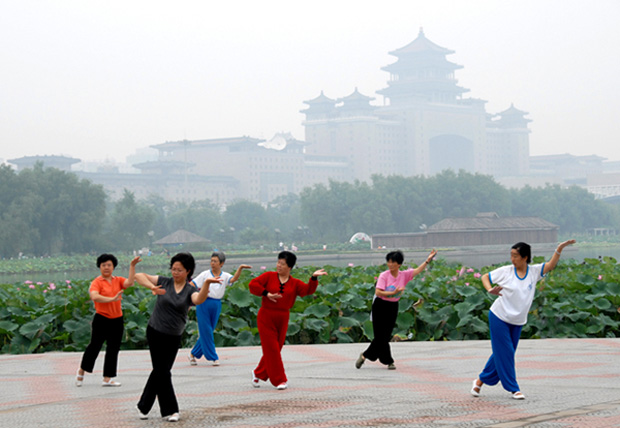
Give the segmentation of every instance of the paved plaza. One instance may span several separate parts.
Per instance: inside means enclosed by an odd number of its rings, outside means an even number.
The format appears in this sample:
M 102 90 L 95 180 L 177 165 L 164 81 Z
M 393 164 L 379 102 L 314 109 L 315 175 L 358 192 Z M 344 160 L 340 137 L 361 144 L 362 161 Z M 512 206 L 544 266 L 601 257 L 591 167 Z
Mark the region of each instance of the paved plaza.
M 180 406 L 181 420 L 175 424 L 161 419 L 157 403 L 146 420 L 139 420 L 135 407 L 151 368 L 148 351 L 121 351 L 118 378 L 122 387 L 101 387 L 102 354 L 98 358 L 94 375 L 87 375 L 83 386 L 79 388 L 74 385 L 75 373 L 81 358 L 81 353 L 54 353 L 31 355 L 0 355 L 0 427 L 9 427 L 228 427 L 523 427 L 620 427 L 620 339 L 545 339 L 547 340 L 521 340 L 517 354 L 518 379 L 526 399 L 518 402 L 499 386 L 482 388 L 482 397 L 474 398 L 469 393 L 472 381 L 482 368 L 490 352 L 490 341 L 436 342 L 401 342 L 392 344 L 397 370 L 389 370 L 377 363 L 367 362 L 359 371 L 353 364 L 367 344 L 300 345 L 284 346 L 283 355 L 290 388 L 281 392 L 263 381 L 260 388 L 252 388 L 250 374 L 261 354 L 259 347 L 219 348 L 221 364 L 218 368 L 201 359 L 197 366 L 189 366 L 186 349 L 180 351 L 173 370 L 173 380 Z

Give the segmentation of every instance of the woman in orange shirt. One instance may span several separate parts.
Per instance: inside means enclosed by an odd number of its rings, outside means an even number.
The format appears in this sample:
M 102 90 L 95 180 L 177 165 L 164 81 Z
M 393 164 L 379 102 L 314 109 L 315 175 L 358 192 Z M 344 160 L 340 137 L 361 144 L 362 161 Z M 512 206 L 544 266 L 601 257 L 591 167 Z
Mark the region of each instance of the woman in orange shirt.
M 103 372 L 102 386 L 120 386 L 122 383 L 112 380 L 117 374 L 117 364 L 124 328 L 123 316 L 121 306 L 122 293 L 127 288 L 134 284 L 135 270 L 136 264 L 141 261 L 140 257 L 136 257 L 131 261 L 128 278 L 113 276 L 113 272 L 118 263 L 117 258 L 111 254 L 102 254 L 97 259 L 97 266 L 102 274 L 93 280 L 89 289 L 90 298 L 93 300 L 96 312 L 92 324 L 91 340 L 85 351 L 79 368 L 76 375 L 76 386 L 80 387 L 83 383 L 85 372 L 92 373 L 96 359 L 104 343 L 107 343 Z

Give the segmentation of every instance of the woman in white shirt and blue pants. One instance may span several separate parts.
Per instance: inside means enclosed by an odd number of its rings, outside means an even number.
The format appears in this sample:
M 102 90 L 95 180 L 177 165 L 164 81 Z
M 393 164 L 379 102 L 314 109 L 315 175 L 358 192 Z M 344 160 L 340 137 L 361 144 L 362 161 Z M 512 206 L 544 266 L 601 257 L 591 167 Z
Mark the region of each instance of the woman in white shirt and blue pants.
M 489 293 L 499 296 L 492 305 L 489 312 L 489 323 L 492 349 L 493 353 L 480 374 L 473 382 L 471 393 L 475 398 L 479 396 L 483 384 L 494 385 L 501 381 L 503 388 L 512 393 L 512 399 L 525 399 L 516 380 L 515 363 L 515 355 L 522 328 L 527 322 L 527 316 L 535 294 L 536 283 L 556 267 L 562 251 L 566 246 L 574 244 L 576 240 L 570 240 L 559 244 L 550 261 L 545 263 L 530 266 L 531 258 L 531 248 L 527 243 L 519 242 L 511 247 L 511 265 L 504 266 L 485 274 L 481 278 L 483 286 Z
M 214 331 L 217 325 L 221 312 L 222 305 L 221 300 L 225 294 L 226 288 L 238 280 L 243 269 L 251 269 L 251 266 L 243 264 L 239 266 L 234 276 L 229 273 L 221 271 L 226 259 L 224 252 L 218 251 L 212 253 L 210 263 L 211 269 L 201 272 L 193 281 L 194 285 L 199 289 L 203 288 L 203 283 L 211 278 L 219 278 L 221 282 L 211 283 L 208 296 L 206 301 L 196 307 L 196 313 L 199 332 L 199 338 L 193 348 L 188 355 L 188 359 L 191 365 L 196 365 L 198 359 L 204 356 L 207 361 L 212 361 L 213 365 L 219 365 L 219 357 L 215 349 L 214 336 Z

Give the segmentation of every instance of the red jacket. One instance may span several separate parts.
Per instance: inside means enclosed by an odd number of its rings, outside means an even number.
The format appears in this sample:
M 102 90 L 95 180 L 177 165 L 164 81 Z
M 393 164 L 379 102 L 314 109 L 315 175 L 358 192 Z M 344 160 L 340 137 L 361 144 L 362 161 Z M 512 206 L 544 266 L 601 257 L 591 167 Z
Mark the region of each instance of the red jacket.
M 282 287 L 279 280 L 278 273 L 274 271 L 270 271 L 262 274 L 249 282 L 249 290 L 253 295 L 262 296 L 262 307 L 274 310 L 289 310 L 295 302 L 297 296 L 303 297 L 312 294 L 316 291 L 318 284 L 318 279 L 310 279 L 308 283 L 301 281 L 290 276 L 287 282 Z M 273 302 L 263 295 L 265 290 L 273 294 L 277 293 L 283 296 L 275 302 Z

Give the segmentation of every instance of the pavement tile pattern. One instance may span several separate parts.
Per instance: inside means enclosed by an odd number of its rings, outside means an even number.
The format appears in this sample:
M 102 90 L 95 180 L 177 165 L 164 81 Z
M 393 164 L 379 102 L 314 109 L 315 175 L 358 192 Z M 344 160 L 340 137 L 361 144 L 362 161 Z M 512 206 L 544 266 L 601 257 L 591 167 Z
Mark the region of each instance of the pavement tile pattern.
M 434 342 L 400 342 L 391 344 L 397 370 L 390 370 L 378 363 L 366 362 L 358 371 L 353 363 L 368 344 L 288 345 L 284 347 L 283 356 L 290 388 L 281 392 L 263 381 L 260 388 L 251 387 L 251 372 L 261 356 L 260 347 L 219 348 L 220 367 L 200 359 L 197 366 L 190 366 L 186 357 L 188 350 L 180 350 L 173 371 L 173 380 L 181 412 L 181 421 L 173 423 L 161 418 L 157 403 L 146 420 L 139 420 L 135 406 L 151 369 L 148 351 L 121 351 L 119 359 L 119 387 L 101 387 L 103 352 L 99 357 L 93 374 L 87 374 L 82 387 L 75 387 L 75 373 L 81 358 L 81 353 L 52 353 L 32 355 L 0 355 L 0 427 L 153 427 L 167 426 L 216 427 L 323 427 L 541 427 L 620 427 L 620 339 L 544 339 L 521 341 L 517 353 L 517 376 L 526 400 L 515 400 L 499 386 L 483 386 L 480 398 L 473 398 L 469 392 L 473 380 L 481 370 L 491 352 L 490 341 Z

